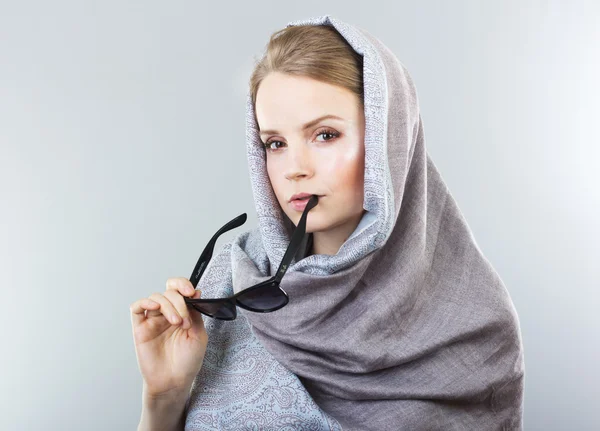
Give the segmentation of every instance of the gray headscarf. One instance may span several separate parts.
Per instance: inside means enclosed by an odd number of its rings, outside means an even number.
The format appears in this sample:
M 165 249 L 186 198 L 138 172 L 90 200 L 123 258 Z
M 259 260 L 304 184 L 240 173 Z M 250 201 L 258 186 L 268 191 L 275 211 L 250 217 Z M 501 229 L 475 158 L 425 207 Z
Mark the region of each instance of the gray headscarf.
M 385 45 L 366 31 L 328 16 L 293 22 L 287 26 L 332 25 L 363 58 L 365 129 L 364 217 L 336 255 L 312 255 L 305 257 L 308 241 L 287 270 L 280 286 L 289 294 L 290 304 L 272 313 L 254 313 L 238 308 L 238 320 L 231 322 L 204 318 L 210 345 L 190 398 L 186 430 L 239 429 L 447 430 L 454 429 L 509 430 L 522 429 L 524 368 L 523 349 L 518 316 L 501 278 L 481 252 L 461 212 L 427 152 L 415 85 L 405 68 Z M 250 174 L 258 217 L 258 227 L 237 236 L 214 257 L 198 287 L 207 298 L 232 294 L 268 278 L 277 271 L 294 227 L 279 205 L 267 175 L 265 153 L 260 140 L 250 95 L 247 101 L 247 149 Z

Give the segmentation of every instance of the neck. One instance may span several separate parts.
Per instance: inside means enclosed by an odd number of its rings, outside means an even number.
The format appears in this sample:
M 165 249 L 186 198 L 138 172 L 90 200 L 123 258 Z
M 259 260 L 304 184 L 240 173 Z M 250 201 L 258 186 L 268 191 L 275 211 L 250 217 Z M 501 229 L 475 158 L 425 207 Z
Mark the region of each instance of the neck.
M 307 256 L 315 254 L 332 255 L 336 255 L 341 247 L 351 235 L 358 225 L 362 217 L 366 210 L 359 214 L 359 215 L 341 225 L 333 227 L 325 231 L 321 231 L 313 232 L 312 237 L 312 247 L 308 252 Z

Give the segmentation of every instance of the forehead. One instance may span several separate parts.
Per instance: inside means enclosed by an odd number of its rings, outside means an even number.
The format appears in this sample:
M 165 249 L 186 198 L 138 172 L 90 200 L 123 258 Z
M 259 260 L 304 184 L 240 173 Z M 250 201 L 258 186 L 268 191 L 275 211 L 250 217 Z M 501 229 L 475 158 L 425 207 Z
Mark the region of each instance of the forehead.
M 322 82 L 308 77 L 287 75 L 275 72 L 268 75 L 261 83 L 257 92 L 255 111 L 260 130 L 269 129 L 276 129 L 294 126 L 298 126 L 323 115 L 335 115 L 352 122 L 358 114 L 357 98 L 354 94 L 345 88 Z

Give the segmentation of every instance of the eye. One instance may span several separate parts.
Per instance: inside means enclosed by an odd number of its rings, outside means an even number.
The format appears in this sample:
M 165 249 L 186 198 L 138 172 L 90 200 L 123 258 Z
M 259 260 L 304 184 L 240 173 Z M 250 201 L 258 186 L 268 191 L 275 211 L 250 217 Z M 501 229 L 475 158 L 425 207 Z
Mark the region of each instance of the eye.
M 271 144 L 276 143 L 281 143 L 281 141 L 274 140 L 264 143 L 263 146 L 264 146 L 266 150 L 274 151 L 276 150 L 271 147 Z
M 322 130 L 319 134 L 318 132 L 317 136 L 326 135 L 330 136 L 329 137 L 329 138 L 324 140 L 325 142 L 328 141 L 332 140 L 338 137 L 339 137 L 340 133 L 330 129 L 324 129 L 326 130 Z

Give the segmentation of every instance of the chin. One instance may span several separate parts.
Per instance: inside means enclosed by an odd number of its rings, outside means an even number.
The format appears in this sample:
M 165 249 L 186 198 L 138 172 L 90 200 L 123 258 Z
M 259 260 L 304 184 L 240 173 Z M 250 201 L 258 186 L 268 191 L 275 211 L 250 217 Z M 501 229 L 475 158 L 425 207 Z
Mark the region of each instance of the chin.
M 306 227 L 306 233 L 312 233 L 326 231 L 332 227 L 332 226 L 325 221 L 317 219 L 311 221 L 309 216 L 309 220 L 307 220 Z
M 306 226 L 306 230 L 305 228 L 306 233 L 312 233 L 316 231 L 327 230 L 323 228 L 323 223 L 318 216 L 309 212 L 307 215 Z M 295 226 L 297 226 L 303 213 L 294 211 L 290 213 L 285 212 L 286 216 L 290 219 Z

